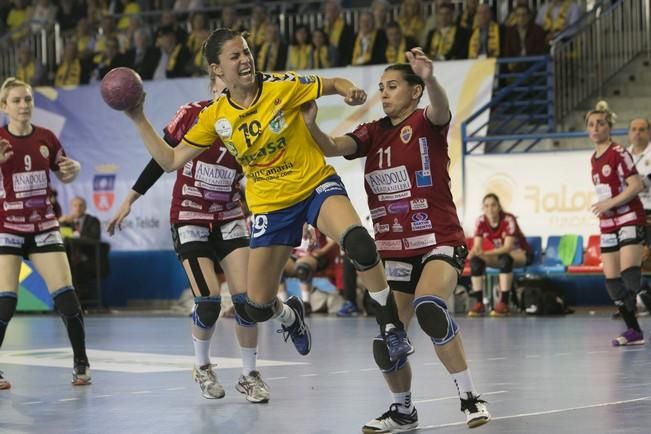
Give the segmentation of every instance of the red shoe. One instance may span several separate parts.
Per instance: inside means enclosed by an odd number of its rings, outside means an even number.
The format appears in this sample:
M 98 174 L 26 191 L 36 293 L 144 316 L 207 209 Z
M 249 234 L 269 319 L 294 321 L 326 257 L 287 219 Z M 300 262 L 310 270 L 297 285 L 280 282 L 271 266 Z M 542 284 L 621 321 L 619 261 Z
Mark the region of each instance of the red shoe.
M 484 304 L 478 301 L 469 309 L 469 310 L 467 314 L 468 317 L 472 317 L 481 316 L 485 313 L 485 309 Z
M 498 317 L 507 315 L 509 313 L 509 309 L 507 305 L 501 301 L 496 303 L 493 309 L 490 314 L 490 316 Z

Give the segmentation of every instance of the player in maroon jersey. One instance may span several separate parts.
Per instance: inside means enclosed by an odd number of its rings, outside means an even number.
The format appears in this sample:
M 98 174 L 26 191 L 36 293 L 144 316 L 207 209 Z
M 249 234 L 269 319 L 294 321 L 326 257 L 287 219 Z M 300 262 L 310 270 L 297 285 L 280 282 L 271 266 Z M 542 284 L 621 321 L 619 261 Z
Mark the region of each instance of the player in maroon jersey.
M 376 243 L 385 265 L 386 275 L 395 297 L 403 324 L 407 325 L 415 313 L 421 328 L 432 340 L 437 354 L 457 385 L 463 411 L 471 428 L 489 422 L 490 417 L 484 401 L 480 399 L 471 378 L 457 324 L 447 308 L 446 302 L 455 288 L 467 254 L 464 236 L 449 187 L 447 134 L 451 117 L 447 96 L 433 75 L 433 64 L 419 47 L 405 53 L 410 64 L 392 65 L 386 68 L 380 80 L 379 88 L 386 117 L 360 126 L 353 132 L 341 137 L 332 138 L 321 131 L 314 121 L 316 109 L 314 104 L 303 109 L 311 132 L 327 156 L 342 155 L 349 159 L 365 157 L 365 185 L 374 226 Z M 375 360 L 383 373 L 395 399 L 389 410 L 363 427 L 364 433 L 387 432 L 412 429 L 418 425 L 418 417 L 411 398 L 411 368 L 405 358 L 394 363 L 389 360 L 383 347 L 376 339 L 373 346 Z M 423 109 L 417 108 L 424 91 L 428 94 L 430 105 Z
M 210 361 L 210 343 L 221 308 L 221 287 L 218 275 L 223 267 L 235 310 L 236 325 L 235 330 L 242 353 L 243 371 L 235 388 L 251 402 L 260 403 L 269 401 L 269 391 L 256 368 L 257 342 L 257 325 L 245 314 L 246 292 L 246 271 L 248 260 L 249 233 L 242 208 L 239 201 L 240 193 L 239 183 L 242 177 L 242 169 L 225 147 L 215 145 L 179 169 L 173 190 L 170 212 L 170 219 L 175 249 L 187 275 L 195 298 L 192 333 L 195 355 L 194 380 L 198 382 L 205 398 L 218 399 L 225 396 L 225 390 L 219 383 Z M 159 179 L 165 171 L 152 159 L 143 171 L 114 217 L 110 221 L 107 228 L 111 236 L 129 214 L 131 205 Z M 164 129 L 164 140 L 172 147 L 177 146 L 187 131 L 195 122 L 202 109 L 213 102 L 209 100 L 187 104 L 179 108 L 174 118 Z M 224 88 L 223 83 L 215 76 L 211 74 L 211 90 L 217 97 Z
M 606 287 L 609 295 L 614 302 L 627 326 L 627 330 L 611 342 L 615 346 L 638 345 L 644 344 L 643 334 L 635 314 L 636 295 L 639 291 L 641 283 L 641 271 L 646 219 L 644 209 L 638 195 L 645 188 L 639 176 L 632 158 L 626 149 L 612 141 L 610 134 L 614 121 L 614 116 L 608 107 L 603 101 L 586 114 L 585 120 L 590 139 L 595 146 L 595 152 L 591 159 L 591 174 L 598 201 L 592 205 L 592 211 L 598 217 L 601 234 L 600 244 Z
M 500 269 L 499 276 L 500 299 L 495 305 L 490 316 L 503 316 L 509 312 L 509 297 L 513 281 L 513 269 L 531 264 L 533 260 L 533 252 L 520 228 L 514 215 L 504 211 L 496 194 L 490 192 L 482 199 L 483 215 L 478 218 L 475 227 L 473 248 L 469 252 L 472 286 L 471 298 L 475 298 L 475 304 L 469 309 L 468 316 L 477 316 L 485 312 L 483 301 L 483 283 L 487 266 Z M 488 240 L 493 247 L 489 250 L 483 250 L 483 240 Z
M 7 326 L 16 309 L 19 275 L 22 258 L 29 259 L 45 282 L 54 302 L 55 308 L 63 318 L 73 350 L 73 385 L 86 385 L 91 383 L 89 364 L 86 353 L 84 325 L 80 304 L 72 283 L 70 268 L 55 212 L 49 198 L 50 184 L 50 169 L 62 183 L 73 182 L 81 168 L 78 162 L 67 157 L 57 137 L 49 130 L 31 124 L 34 104 L 31 86 L 12 77 L 5 80 L 0 89 L 0 108 L 8 117 L 8 124 L 0 129 L 0 343 L 1 346 Z M 0 389 L 10 389 L 10 383 L 5 380 L 0 371 Z

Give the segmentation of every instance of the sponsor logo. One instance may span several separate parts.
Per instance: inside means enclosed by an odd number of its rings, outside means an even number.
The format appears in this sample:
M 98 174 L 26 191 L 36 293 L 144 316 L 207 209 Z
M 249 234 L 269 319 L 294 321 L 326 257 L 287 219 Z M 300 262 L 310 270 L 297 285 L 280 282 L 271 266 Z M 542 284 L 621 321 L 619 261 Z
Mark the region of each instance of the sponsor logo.
M 202 205 L 190 200 L 186 199 L 187 200 L 183 200 L 181 204 L 182 207 L 198 209 L 198 210 L 202 210 L 203 209 Z
M 195 169 L 194 178 L 201 183 L 201 187 L 207 188 L 212 190 L 227 191 L 231 191 L 236 174 L 236 170 L 219 165 L 207 163 L 202 161 L 198 161 Z
M 408 202 L 404 201 L 399 201 L 401 202 L 395 202 L 388 205 L 387 208 L 389 214 L 406 214 L 410 211 L 410 206 Z
M 394 281 L 402 281 L 407 282 L 411 280 L 411 276 L 413 268 L 411 264 L 402 262 L 387 260 L 384 265 L 385 269 L 385 273 L 387 280 Z
M 8 216 L 4 219 L 8 222 L 19 223 L 23 223 L 27 220 L 26 219 L 24 216 L 19 216 L 9 215 L 11 216 Z
M 40 189 L 46 189 L 48 181 L 47 175 L 44 170 L 15 173 L 12 176 L 14 192 L 23 192 Z
M 272 119 L 269 124 L 270 129 L 275 133 L 278 134 L 285 128 L 286 124 L 283 111 L 279 110 Z
M 208 210 L 208 212 L 213 213 L 215 213 L 223 210 L 223 206 L 222 205 L 217 203 L 212 203 L 214 204 L 211 204 Z
M 46 204 L 46 200 L 43 196 L 39 198 L 34 198 L 24 201 L 25 208 L 40 208 L 45 206 Z
M 420 235 L 422 236 L 411 237 L 403 239 L 406 249 L 417 249 L 432 246 L 436 244 L 436 238 L 434 234 Z
M 381 201 L 393 201 L 406 198 L 411 197 L 411 191 L 407 190 L 409 191 L 404 191 L 399 193 L 379 195 L 378 198 Z
M 432 228 L 432 225 L 427 214 L 422 212 L 419 212 L 412 215 L 411 227 L 413 231 L 418 231 L 430 229 Z
M 12 234 L 4 233 L 0 233 L 0 246 L 5 247 L 22 247 L 24 242 L 24 238 L 20 236 Z
M 213 220 L 213 215 L 204 213 L 189 211 L 180 211 L 179 214 L 179 220 Z
M 204 191 L 203 193 L 203 197 L 208 200 L 213 201 L 224 202 L 228 202 L 230 199 L 230 194 L 226 193 L 222 193 L 210 191 Z
M 116 175 L 114 174 L 109 174 L 103 173 L 94 175 L 93 182 L 93 202 L 96 208 L 101 211 L 107 211 L 111 209 L 115 199 L 114 190 Z
M 42 220 L 42 218 L 40 214 L 38 212 L 34 211 L 33 211 L 29 218 L 30 223 L 31 222 L 34 222 Z
M 375 233 L 377 234 L 389 232 L 390 229 L 389 224 L 385 224 L 375 223 L 373 227 Z
M 298 79 L 301 84 L 308 84 L 313 83 L 317 80 L 316 79 L 314 75 L 300 75 L 299 74 Z
M 3 207 L 5 211 L 14 210 L 22 210 L 24 206 L 23 202 L 22 201 L 16 202 L 10 202 L 6 201 L 3 203 Z
M 39 247 L 53 245 L 63 244 L 63 239 L 61 233 L 58 231 L 51 231 L 51 232 L 40 234 L 35 235 L 34 238 L 36 246 Z
M 52 220 L 47 222 L 39 223 L 38 226 L 40 231 L 44 231 L 50 229 L 59 227 L 59 225 L 57 220 Z
M 412 210 L 423 210 L 428 208 L 428 204 L 427 199 L 414 199 L 410 201 L 411 209 Z
M 244 238 L 248 237 L 248 231 L 246 221 L 243 219 L 239 219 L 223 224 L 220 228 L 223 240 L 228 240 L 235 239 Z
M 610 165 L 606 164 L 602 167 L 601 173 L 602 171 L 603 176 L 608 177 L 612 172 Z
M 268 219 L 267 215 L 262 214 L 260 215 L 254 215 L 253 220 L 253 228 L 252 226 L 253 235 L 252 233 L 253 238 L 257 238 L 265 234 L 268 227 Z
M 46 145 L 42 145 L 39 147 L 39 151 L 43 158 L 47 159 L 49 157 L 50 153 L 49 149 Z
M 193 166 L 193 160 L 190 160 L 184 164 L 182 173 L 184 176 L 192 178 L 193 176 L 192 172 Z
M 370 210 L 370 214 L 372 219 L 374 220 L 376 219 L 387 215 L 387 209 L 384 207 L 379 207 Z
M 341 184 L 337 182 L 329 181 L 317 186 L 316 190 L 317 194 L 320 194 L 332 191 L 342 191 L 345 189 L 344 188 Z
M 16 198 L 22 199 L 23 198 L 38 196 L 43 196 L 47 194 L 47 191 L 44 189 L 40 190 L 37 190 L 18 193 L 15 194 Z
M 184 184 L 182 187 L 182 195 L 185 196 L 191 196 L 195 197 L 202 198 L 203 196 L 201 192 L 198 188 Z
M 394 193 L 410 189 L 412 185 L 405 165 L 397 167 L 374 171 L 365 175 L 366 181 L 374 194 Z
M 214 127 L 217 134 L 222 138 L 226 139 L 231 137 L 233 132 L 232 127 L 229 121 L 225 118 L 220 118 L 215 122 Z
M 403 143 L 407 144 L 410 140 L 412 136 L 412 130 L 411 126 L 407 125 L 402 128 L 400 132 L 400 138 Z
M 403 232 L 403 226 L 400 224 L 398 219 L 396 218 L 395 218 L 392 225 L 391 226 L 391 230 L 394 232 Z
M 236 158 L 238 157 L 238 152 L 236 146 L 233 142 L 229 141 L 224 141 L 224 146 L 227 148 L 228 152 Z
M 429 155 L 427 137 L 419 137 L 419 144 L 420 154 L 422 166 L 422 170 L 416 172 L 416 183 L 417 187 L 432 187 L 432 178 L 430 168 L 430 160 Z
M 284 154 L 286 146 L 286 141 L 284 137 L 280 137 L 277 141 L 271 141 L 257 150 L 249 154 L 240 156 L 237 161 L 242 165 L 247 165 L 255 167 L 260 167 L 267 168 L 279 161 Z M 269 161 L 263 163 L 255 161 L 275 154 L 278 152 L 279 154 Z
M 5 228 L 14 230 L 22 232 L 34 232 L 35 228 L 34 224 L 17 224 L 9 223 L 5 222 L 4 225 Z
M 389 250 L 402 250 L 402 241 L 400 240 L 376 240 L 376 247 L 380 250 L 386 251 Z
M 243 212 L 241 208 L 235 208 L 230 210 L 221 212 L 218 215 L 218 219 L 221 220 L 226 220 L 237 217 L 241 217 L 243 216 Z
M 208 242 L 209 236 L 209 228 L 202 226 L 188 225 L 186 226 L 180 226 L 177 230 L 179 242 L 180 244 L 184 244 L 192 242 Z

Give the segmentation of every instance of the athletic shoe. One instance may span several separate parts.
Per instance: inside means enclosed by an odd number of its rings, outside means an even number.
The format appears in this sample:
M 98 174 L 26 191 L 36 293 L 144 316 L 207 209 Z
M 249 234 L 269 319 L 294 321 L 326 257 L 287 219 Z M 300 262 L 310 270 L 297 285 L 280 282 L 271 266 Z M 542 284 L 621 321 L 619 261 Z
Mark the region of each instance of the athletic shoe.
M 207 399 L 219 399 L 225 397 L 225 390 L 219 383 L 216 375 L 212 368 L 212 365 L 208 364 L 199 368 L 195 367 L 193 369 L 193 378 L 200 386 L 202 392 L 202 396 Z
M 478 301 L 476 301 L 474 305 L 468 310 L 467 316 L 470 317 L 482 316 L 485 312 L 485 308 L 484 304 Z
M 3 373 L 4 372 L 0 371 L 0 390 L 6 390 L 11 388 L 11 384 L 3 377 Z
M 495 304 L 495 305 L 493 309 L 490 313 L 491 318 L 492 317 L 499 317 L 507 315 L 509 313 L 509 309 L 507 305 L 500 301 Z
M 269 401 L 270 395 L 269 389 L 266 383 L 262 379 L 260 373 L 257 371 L 251 371 L 249 375 L 241 375 L 235 387 L 237 391 L 245 395 L 248 401 L 254 403 L 265 403 Z
M 360 312 L 358 308 L 354 303 L 350 301 L 346 301 L 342 306 L 340 309 L 336 314 L 337 317 L 350 317 L 357 316 L 361 313 Z
M 468 399 L 461 399 L 461 410 L 466 416 L 466 421 L 469 428 L 474 428 L 480 426 L 489 422 L 491 416 L 486 407 L 486 402 L 478 397 L 480 396 L 474 396 L 468 392 Z
M 409 339 L 405 330 L 394 327 L 385 332 L 385 337 L 384 337 L 387 347 L 390 359 L 392 362 L 396 362 L 402 358 L 413 354 L 415 350 Z
M 311 349 L 311 334 L 308 326 L 305 320 L 305 313 L 303 304 L 300 299 L 292 295 L 285 303 L 287 305 L 294 311 L 296 318 L 293 324 L 287 327 L 282 325 L 282 329 L 277 332 L 283 333 L 284 340 L 286 341 L 290 338 L 300 355 L 308 355 Z
M 641 345 L 645 344 L 643 333 L 633 329 L 629 329 L 616 338 L 612 340 L 612 345 L 616 347 L 622 346 Z
M 72 384 L 76 386 L 83 386 L 91 384 L 90 368 L 87 364 L 79 363 L 75 363 L 73 370 L 72 379 Z
M 417 428 L 418 424 L 418 416 L 415 407 L 410 414 L 405 414 L 398 411 L 398 404 L 393 403 L 390 407 L 389 410 L 377 418 L 372 420 L 362 427 L 362 432 L 366 434 L 389 433 L 408 431 Z

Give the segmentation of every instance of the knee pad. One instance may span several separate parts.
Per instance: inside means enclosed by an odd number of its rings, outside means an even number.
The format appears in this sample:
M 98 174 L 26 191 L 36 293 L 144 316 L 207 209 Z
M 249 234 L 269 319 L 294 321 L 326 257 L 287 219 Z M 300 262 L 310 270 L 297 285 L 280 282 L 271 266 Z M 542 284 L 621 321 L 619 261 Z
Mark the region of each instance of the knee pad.
M 266 321 L 274 317 L 276 303 L 276 299 L 270 303 L 266 304 L 259 304 L 253 303 L 248 297 L 245 306 L 246 313 L 251 320 L 257 323 Z
M 375 242 L 366 229 L 359 225 L 355 225 L 348 228 L 344 233 L 340 242 L 340 245 L 357 271 L 365 271 L 373 268 L 381 261 L 376 247 Z
M 435 345 L 443 345 L 449 342 L 455 337 L 458 332 L 458 326 L 448 310 L 445 302 L 440 297 L 434 296 L 422 296 L 415 299 L 413 304 L 417 319 L 422 330 L 430 337 Z
M 245 327 L 255 327 L 256 323 L 251 319 L 246 311 L 247 296 L 246 293 L 241 293 L 232 296 L 231 299 L 233 303 L 235 311 L 235 319 L 238 325 Z
M 611 278 L 606 280 L 606 288 L 611 299 L 616 306 L 625 308 L 630 311 L 634 311 L 636 302 L 635 297 L 631 291 L 627 289 L 622 279 L 623 278 Z
M 504 253 L 499 255 L 498 256 L 498 266 L 500 270 L 500 273 L 511 273 L 513 270 L 514 261 L 511 255 Z
M 314 270 L 306 263 L 301 263 L 299 262 L 296 266 L 296 273 L 298 280 L 304 283 L 311 281 L 314 275 Z
M 485 261 L 480 258 L 476 256 L 475 256 L 470 259 L 470 263 L 471 275 L 477 277 L 485 275 L 486 265 Z
M 221 297 L 217 296 L 209 296 L 207 297 L 195 297 L 195 305 L 193 311 L 192 318 L 194 325 L 202 329 L 211 329 L 215 324 L 219 316 L 221 308 Z
M 381 335 L 375 337 L 373 341 L 373 355 L 376 363 L 382 373 L 389 373 L 396 372 L 404 367 L 407 362 L 407 355 L 394 362 L 391 361 L 389 355 L 386 343 Z
M 625 287 L 630 291 L 635 294 L 639 293 L 642 288 L 642 276 L 641 267 L 635 266 L 626 269 L 621 272 L 621 277 Z
M 51 294 L 54 302 L 55 308 L 60 315 L 65 319 L 81 316 L 81 307 L 75 290 L 73 287 L 69 286 L 60 289 Z
M 0 325 L 4 324 L 5 325 L 10 321 L 14 314 L 16 310 L 17 302 L 17 293 L 9 291 L 7 292 L 0 292 Z

